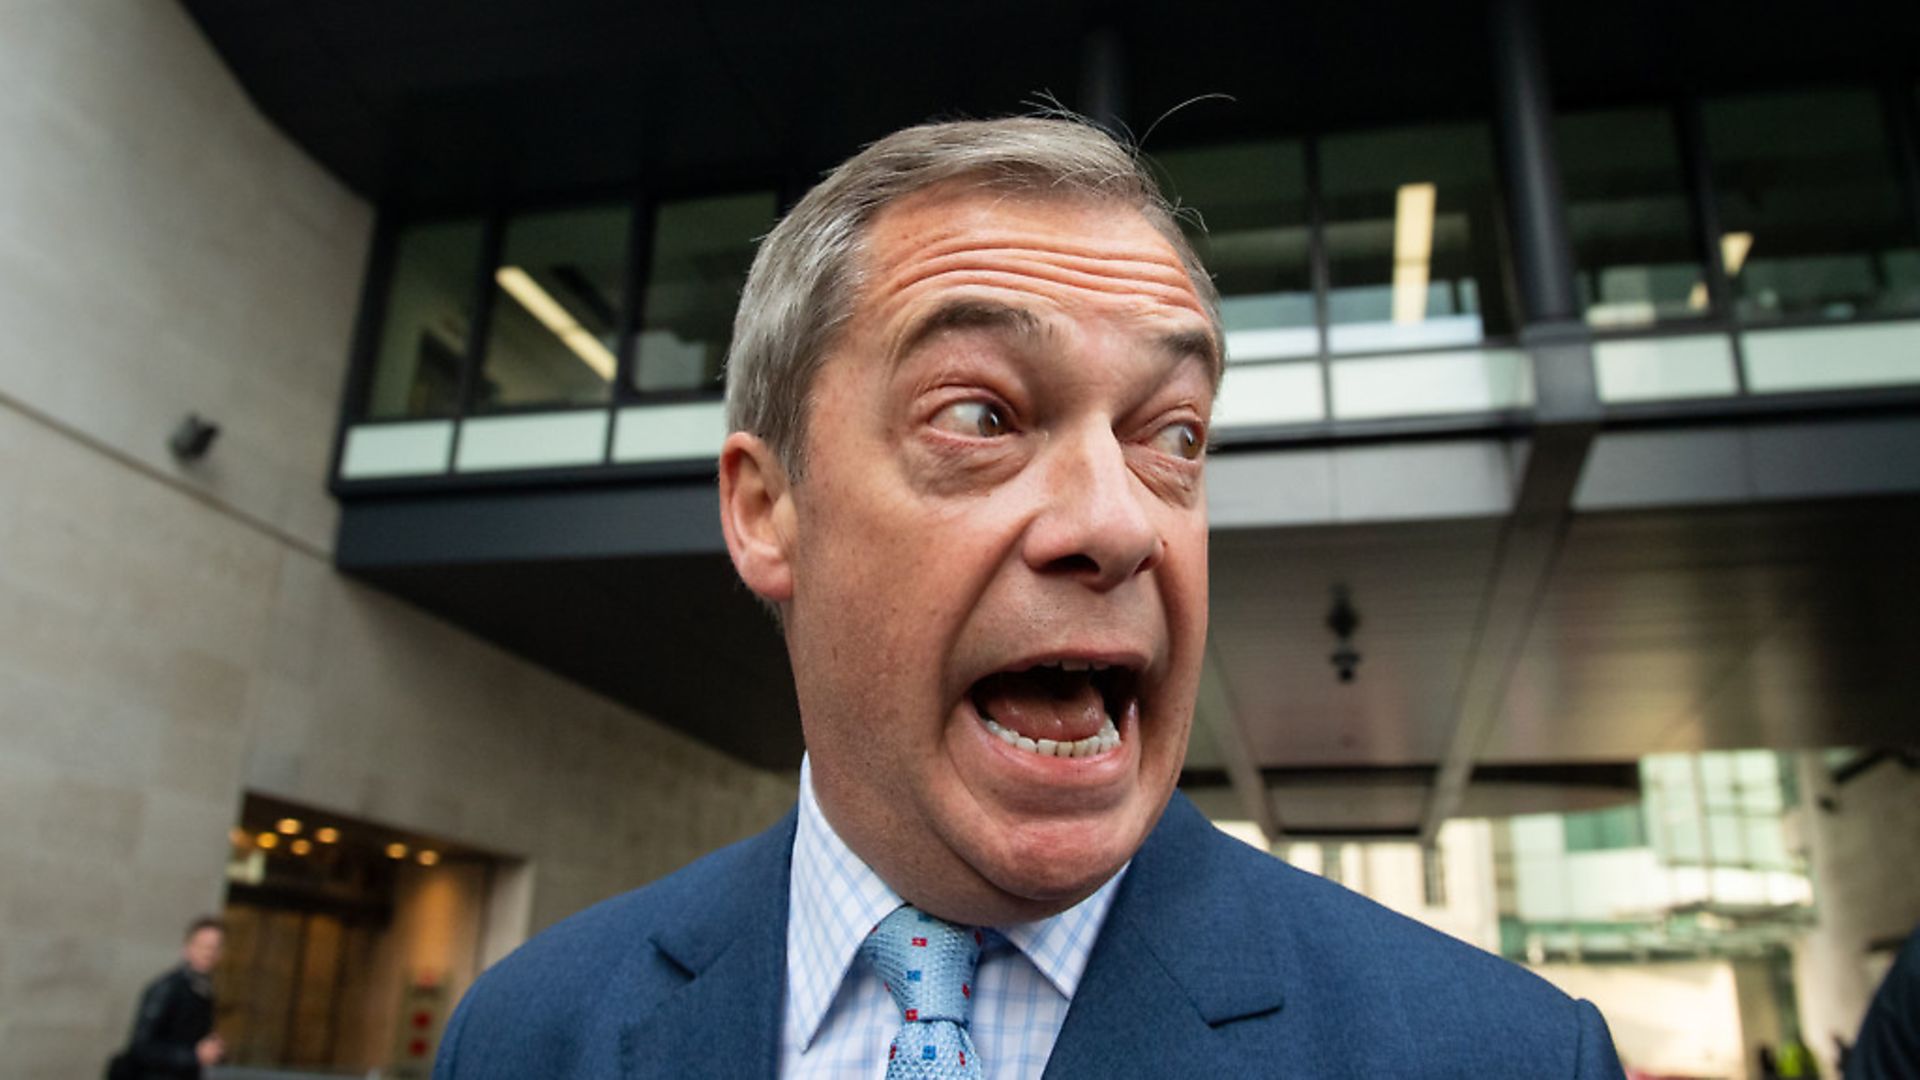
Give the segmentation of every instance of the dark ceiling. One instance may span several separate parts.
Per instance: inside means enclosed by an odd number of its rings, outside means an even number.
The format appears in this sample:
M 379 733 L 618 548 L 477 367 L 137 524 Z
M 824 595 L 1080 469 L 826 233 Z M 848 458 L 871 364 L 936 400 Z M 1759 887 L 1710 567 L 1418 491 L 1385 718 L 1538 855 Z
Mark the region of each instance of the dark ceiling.
M 719 553 L 631 558 L 522 560 L 355 570 L 359 577 L 617 701 L 631 704 L 742 760 L 768 769 L 797 769 L 803 748 L 786 649 L 771 619 L 740 583 L 728 558 Z
M 1199 0 L 1173 8 L 1136 2 L 897 4 L 864 1 L 832 5 L 754 0 L 650 5 L 618 0 L 181 0 L 262 111 L 355 191 L 387 206 L 433 213 L 631 187 L 665 190 L 769 183 L 794 188 L 886 131 L 936 115 L 1000 115 L 1051 97 L 1078 107 L 1090 34 L 1114 34 L 1122 58 L 1121 113 L 1137 131 L 1159 122 L 1148 147 L 1485 113 L 1489 101 L 1486 5 L 1367 0 L 1288 5 Z M 1542 3 L 1543 33 L 1558 95 L 1572 104 L 1659 100 L 1685 89 L 1912 76 L 1920 49 L 1920 4 L 1730 5 L 1623 0 L 1602 5 Z

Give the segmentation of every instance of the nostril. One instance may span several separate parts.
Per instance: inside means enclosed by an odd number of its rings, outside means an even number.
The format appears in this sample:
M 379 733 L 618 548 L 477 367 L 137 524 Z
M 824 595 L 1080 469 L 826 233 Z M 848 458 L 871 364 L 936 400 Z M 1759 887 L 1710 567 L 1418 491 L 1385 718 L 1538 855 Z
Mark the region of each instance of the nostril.
M 1073 575 L 1084 574 L 1097 574 L 1101 571 L 1098 564 L 1091 556 L 1084 554 L 1073 554 L 1058 558 L 1049 563 L 1046 568 L 1050 572 Z

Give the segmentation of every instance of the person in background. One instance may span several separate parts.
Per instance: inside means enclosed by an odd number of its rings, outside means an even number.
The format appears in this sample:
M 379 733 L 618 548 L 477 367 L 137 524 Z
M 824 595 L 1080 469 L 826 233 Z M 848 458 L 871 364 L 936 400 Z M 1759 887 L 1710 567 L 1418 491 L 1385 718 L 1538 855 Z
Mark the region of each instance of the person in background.
M 214 1002 L 211 976 L 220 959 L 224 944 L 224 925 L 218 918 L 203 915 L 189 925 L 181 951 L 181 963 L 151 982 L 143 991 L 127 1049 L 115 1059 L 108 1075 L 111 1080 L 157 1080 L 161 1078 L 197 1078 L 224 1058 L 225 1048 L 221 1038 L 213 1032 Z

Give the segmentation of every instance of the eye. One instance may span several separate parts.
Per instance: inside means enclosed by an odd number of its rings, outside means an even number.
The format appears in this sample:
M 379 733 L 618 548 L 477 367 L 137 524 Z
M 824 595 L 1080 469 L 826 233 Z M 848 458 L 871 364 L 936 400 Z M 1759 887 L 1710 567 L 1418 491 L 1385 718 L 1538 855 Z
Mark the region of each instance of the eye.
M 1186 460 L 1198 460 L 1202 455 L 1205 444 L 1198 425 L 1189 421 L 1178 421 L 1164 426 L 1154 436 L 1150 443 L 1158 450 Z
M 952 433 L 972 437 L 992 438 L 1007 434 L 1009 429 L 1003 410 L 988 401 L 968 400 L 949 404 L 937 412 L 930 421 L 935 428 Z

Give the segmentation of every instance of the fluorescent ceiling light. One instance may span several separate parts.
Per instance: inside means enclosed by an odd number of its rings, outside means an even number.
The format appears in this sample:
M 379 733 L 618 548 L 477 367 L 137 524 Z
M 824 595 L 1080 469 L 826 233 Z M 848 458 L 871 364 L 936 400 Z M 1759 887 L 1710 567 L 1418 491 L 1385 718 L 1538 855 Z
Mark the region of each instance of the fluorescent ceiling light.
M 1397 324 L 1419 323 L 1425 321 L 1437 190 L 1432 182 L 1402 184 L 1398 189 L 1394 235 L 1394 260 L 1392 302 L 1392 321 Z
M 1754 235 L 1750 232 L 1733 232 L 1722 235 L 1722 254 L 1725 273 L 1730 278 L 1738 275 L 1754 243 Z
M 516 266 L 501 266 L 496 273 L 497 283 L 604 380 L 610 382 L 615 378 L 617 362 L 615 357 L 561 305 L 523 270 Z

